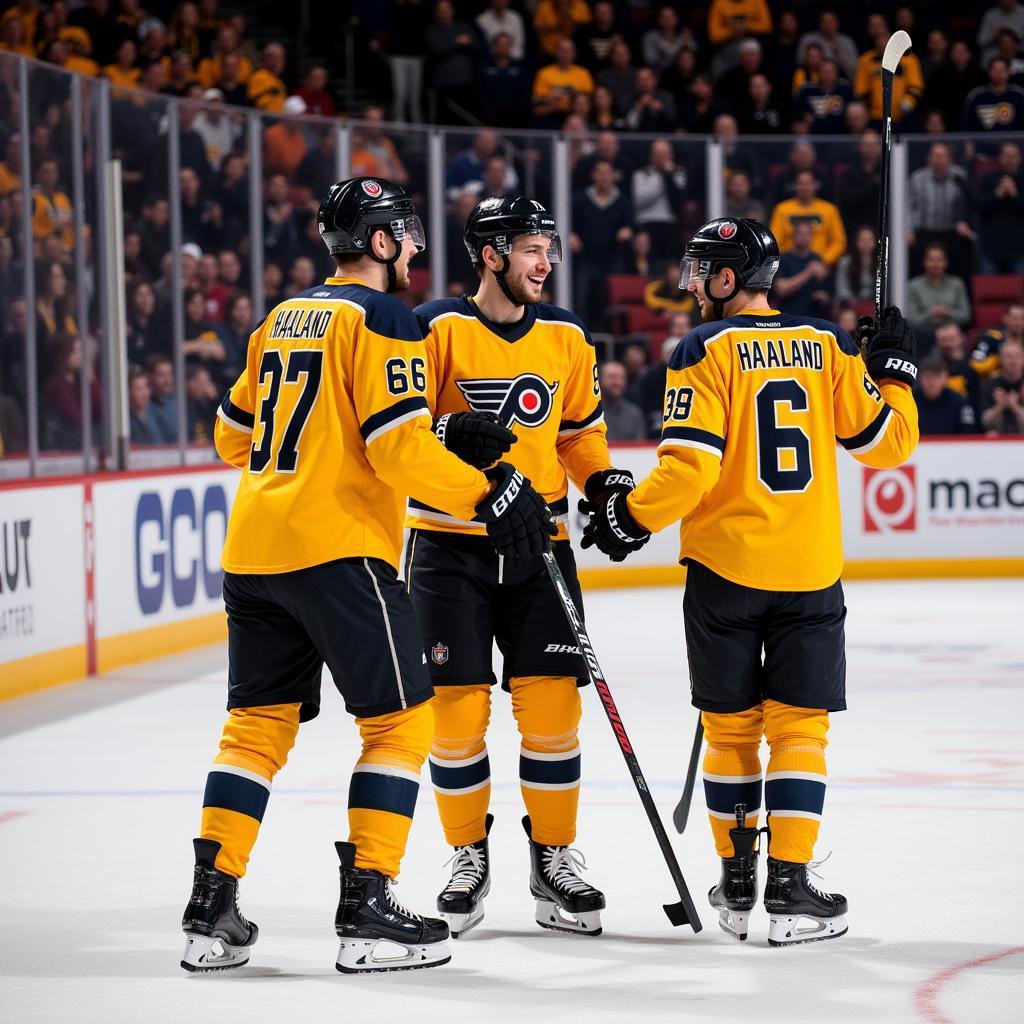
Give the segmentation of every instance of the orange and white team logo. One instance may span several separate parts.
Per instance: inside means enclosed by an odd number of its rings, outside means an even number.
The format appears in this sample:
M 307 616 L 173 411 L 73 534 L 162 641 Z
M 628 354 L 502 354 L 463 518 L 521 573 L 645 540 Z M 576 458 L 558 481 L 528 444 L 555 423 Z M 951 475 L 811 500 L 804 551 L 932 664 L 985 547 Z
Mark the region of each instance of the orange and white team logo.
M 864 529 L 865 533 L 907 531 L 916 531 L 917 493 L 916 469 L 912 464 L 889 469 L 865 468 L 863 472 L 863 495 Z
M 732 222 L 727 222 L 722 224 L 718 228 L 718 234 L 723 239 L 728 239 L 735 235 L 738 226 Z

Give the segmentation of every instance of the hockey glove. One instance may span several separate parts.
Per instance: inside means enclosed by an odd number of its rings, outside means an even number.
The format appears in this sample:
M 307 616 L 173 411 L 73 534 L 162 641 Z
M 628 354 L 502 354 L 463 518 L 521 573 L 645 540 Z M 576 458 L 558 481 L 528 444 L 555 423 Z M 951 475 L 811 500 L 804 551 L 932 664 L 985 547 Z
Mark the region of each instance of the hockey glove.
M 642 548 L 651 537 L 651 533 L 634 520 L 627 507 L 626 493 L 618 491 L 595 502 L 580 500 L 579 511 L 589 515 L 590 519 L 582 534 L 581 547 L 585 549 L 594 545 L 614 562 L 621 562 L 630 554 Z
M 436 436 L 451 452 L 475 468 L 483 469 L 501 459 L 517 440 L 513 432 L 502 424 L 496 414 L 485 412 L 458 412 L 443 415 L 434 422 L 433 428 Z
M 550 537 L 557 534 L 557 526 L 551 513 L 543 498 L 534 490 L 529 481 L 511 464 L 500 462 L 484 472 L 488 479 L 496 484 L 492 492 L 476 506 L 477 515 L 486 524 L 488 537 L 499 554 L 511 558 L 541 556 L 550 547 Z
M 604 498 L 614 493 L 620 493 L 627 494 L 635 488 L 635 481 L 630 470 L 609 469 L 592 473 L 587 479 L 584 486 L 584 490 L 587 501 L 593 505 L 598 503 Z
M 869 374 L 877 383 L 889 378 L 914 387 L 918 373 L 916 339 L 913 327 L 902 315 L 899 307 L 891 306 L 885 309 L 878 320 L 863 316 L 858 323 L 857 333 Z

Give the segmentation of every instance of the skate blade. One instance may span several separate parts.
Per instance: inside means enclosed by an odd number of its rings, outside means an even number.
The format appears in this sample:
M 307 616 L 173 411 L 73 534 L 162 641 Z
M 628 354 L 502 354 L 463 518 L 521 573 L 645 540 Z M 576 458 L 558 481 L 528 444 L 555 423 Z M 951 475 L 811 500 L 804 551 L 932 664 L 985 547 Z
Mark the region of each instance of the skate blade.
M 838 938 L 849 930 L 844 914 L 831 918 L 816 918 L 805 915 L 781 916 L 770 917 L 768 940 L 769 945 L 777 947 Z
M 338 972 L 354 974 L 417 969 L 439 966 L 448 963 L 452 958 L 445 942 L 408 946 L 385 939 L 343 939 L 340 944 L 336 965 Z
M 230 945 L 221 939 L 192 933 L 186 933 L 186 945 L 181 964 L 182 968 L 190 972 L 205 972 L 239 967 L 249 962 L 249 947 L 238 947 Z
M 479 924 L 484 919 L 484 908 L 482 902 L 469 914 L 440 913 L 439 916 L 448 923 L 452 938 L 458 939 L 464 936 Z
M 563 910 L 552 901 L 536 900 L 536 921 L 540 926 L 551 930 L 562 931 L 576 934 L 599 935 L 602 931 L 600 910 L 575 914 Z
M 741 941 L 746 941 L 748 934 L 748 925 L 750 912 L 740 912 L 731 910 L 727 908 L 719 908 L 719 923 L 722 930 Z

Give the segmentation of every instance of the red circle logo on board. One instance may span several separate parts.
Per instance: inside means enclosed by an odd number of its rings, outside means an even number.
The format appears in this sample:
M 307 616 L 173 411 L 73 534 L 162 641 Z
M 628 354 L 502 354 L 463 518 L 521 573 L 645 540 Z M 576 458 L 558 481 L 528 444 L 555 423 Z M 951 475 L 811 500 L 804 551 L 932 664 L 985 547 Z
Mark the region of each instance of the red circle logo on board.
M 718 232 L 719 236 L 723 239 L 731 238 L 736 233 L 737 227 L 735 223 L 729 222 L 719 225 Z
M 382 194 L 383 188 L 377 181 L 371 180 L 366 180 L 362 182 L 362 189 L 370 198 L 379 198 Z

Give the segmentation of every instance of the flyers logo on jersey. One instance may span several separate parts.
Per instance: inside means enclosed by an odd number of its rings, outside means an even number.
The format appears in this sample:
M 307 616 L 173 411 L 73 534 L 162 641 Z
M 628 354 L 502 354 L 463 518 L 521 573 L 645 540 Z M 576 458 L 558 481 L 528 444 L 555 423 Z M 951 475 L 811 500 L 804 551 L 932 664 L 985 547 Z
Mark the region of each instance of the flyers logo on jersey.
M 490 412 L 496 414 L 501 422 L 510 427 L 515 423 L 531 428 L 540 426 L 547 420 L 553 407 L 553 396 L 560 385 L 557 381 L 551 386 L 537 374 L 525 373 L 513 379 L 480 379 L 455 382 L 472 410 L 476 412 Z

